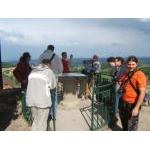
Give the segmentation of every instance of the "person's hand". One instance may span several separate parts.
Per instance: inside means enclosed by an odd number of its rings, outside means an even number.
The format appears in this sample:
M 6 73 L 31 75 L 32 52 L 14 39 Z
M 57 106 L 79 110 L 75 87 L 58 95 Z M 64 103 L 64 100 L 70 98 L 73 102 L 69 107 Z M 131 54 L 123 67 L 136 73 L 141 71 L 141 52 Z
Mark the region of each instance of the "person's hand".
M 73 55 L 71 53 L 70 58 L 71 59 L 73 59 Z
M 133 117 L 138 115 L 139 113 L 139 108 L 135 107 L 132 111 L 132 115 Z

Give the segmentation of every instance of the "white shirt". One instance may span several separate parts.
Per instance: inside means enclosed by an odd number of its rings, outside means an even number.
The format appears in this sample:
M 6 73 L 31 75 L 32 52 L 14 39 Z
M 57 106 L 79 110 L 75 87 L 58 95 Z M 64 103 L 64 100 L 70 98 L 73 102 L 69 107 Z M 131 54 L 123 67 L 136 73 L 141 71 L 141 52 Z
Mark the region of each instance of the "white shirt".
M 41 108 L 47 108 L 51 106 L 51 100 L 50 89 L 54 89 L 56 86 L 56 78 L 52 70 L 45 66 L 40 65 L 34 69 L 30 74 L 28 78 L 28 84 L 26 94 L 26 103 L 28 107 L 33 107 L 33 106 Z

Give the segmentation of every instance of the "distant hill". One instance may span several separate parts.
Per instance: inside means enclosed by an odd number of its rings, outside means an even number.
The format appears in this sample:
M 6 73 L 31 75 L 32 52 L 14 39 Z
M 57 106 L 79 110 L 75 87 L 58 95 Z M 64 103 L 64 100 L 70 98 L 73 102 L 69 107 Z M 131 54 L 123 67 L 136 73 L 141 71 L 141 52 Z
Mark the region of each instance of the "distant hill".
M 82 65 L 83 64 L 83 60 L 89 60 L 92 58 L 73 58 L 72 62 L 72 66 L 73 66 L 77 67 Z M 10 66 L 8 67 L 12 66 L 10 65 L 15 66 L 16 65 L 18 61 L 10 61 L 8 62 L 3 62 L 2 65 L 6 67 Z M 146 58 L 142 57 L 144 58 L 139 58 L 139 63 L 142 64 L 150 64 L 150 58 Z M 103 64 L 106 64 L 107 62 L 107 58 L 100 58 L 100 62 Z M 36 60 L 31 60 L 31 64 L 34 65 L 35 65 L 39 62 Z
M 2 68 L 6 68 L 15 67 L 13 66 L 17 65 L 10 62 L 2 62 Z

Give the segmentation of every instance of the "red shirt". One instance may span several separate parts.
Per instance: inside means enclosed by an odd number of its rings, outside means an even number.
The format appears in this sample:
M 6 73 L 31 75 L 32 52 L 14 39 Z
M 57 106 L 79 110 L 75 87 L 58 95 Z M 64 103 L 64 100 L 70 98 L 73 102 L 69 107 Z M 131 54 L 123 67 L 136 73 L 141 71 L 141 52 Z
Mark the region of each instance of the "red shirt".
M 69 73 L 70 72 L 69 65 L 69 61 L 64 59 L 62 59 L 63 69 L 63 73 Z

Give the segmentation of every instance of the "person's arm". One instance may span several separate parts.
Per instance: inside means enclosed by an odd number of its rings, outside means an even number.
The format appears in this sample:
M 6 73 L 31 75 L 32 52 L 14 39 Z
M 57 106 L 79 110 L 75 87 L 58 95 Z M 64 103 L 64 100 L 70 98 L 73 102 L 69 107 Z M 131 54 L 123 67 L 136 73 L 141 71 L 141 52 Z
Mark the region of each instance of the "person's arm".
M 139 93 L 140 93 L 136 104 L 132 112 L 132 116 L 137 116 L 139 112 L 140 108 L 140 107 L 142 104 L 145 96 L 146 90 L 146 89 L 144 86 L 143 88 L 139 88 Z
M 57 85 L 56 81 L 57 82 L 56 78 L 52 70 L 49 70 L 48 77 L 48 83 L 50 87 L 50 89 L 52 89 L 56 88 L 56 83 Z
M 71 53 L 70 57 L 69 61 L 68 59 L 69 65 L 70 67 L 72 63 L 73 55 Z
M 146 77 L 144 73 L 142 72 L 136 72 L 138 73 L 137 80 L 137 84 L 139 88 L 139 93 L 137 102 L 132 112 L 132 116 L 137 116 L 140 110 L 140 107 L 143 102 L 145 96 L 147 83 L 146 81 Z
M 58 64 L 58 74 L 61 74 L 63 71 L 63 66 L 62 61 L 58 56 L 57 60 Z

